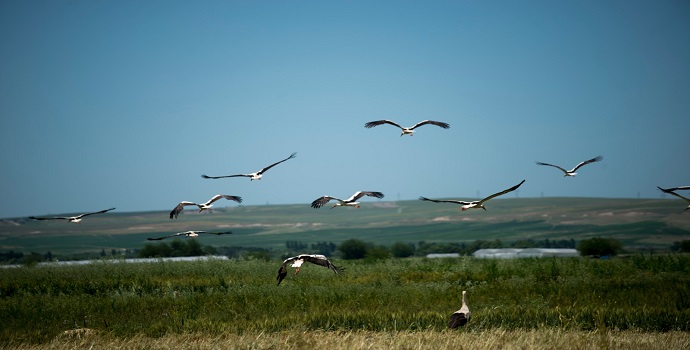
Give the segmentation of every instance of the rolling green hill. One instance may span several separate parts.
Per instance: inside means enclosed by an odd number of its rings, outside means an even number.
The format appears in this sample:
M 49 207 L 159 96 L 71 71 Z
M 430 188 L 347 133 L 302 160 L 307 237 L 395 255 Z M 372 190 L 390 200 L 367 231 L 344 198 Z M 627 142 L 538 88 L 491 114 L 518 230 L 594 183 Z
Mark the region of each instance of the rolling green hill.
M 675 241 L 690 239 L 690 212 L 683 212 L 683 202 L 676 200 L 648 199 L 554 198 L 516 198 L 512 199 L 496 199 L 487 203 L 488 210 L 460 211 L 458 205 L 417 201 L 382 202 L 368 201 L 360 208 L 313 209 L 304 204 L 291 205 L 241 206 L 214 209 L 212 213 L 197 213 L 192 210 L 185 211 L 177 220 L 169 220 L 167 211 L 143 212 L 115 212 L 87 218 L 80 224 L 72 224 L 62 221 L 34 221 L 23 218 L 7 218 L 0 221 L 0 251 L 43 252 L 50 251 L 54 254 L 71 254 L 141 248 L 148 242 L 146 238 L 189 230 L 232 230 L 234 235 L 200 237 L 200 244 L 218 246 L 246 246 L 276 249 L 284 249 L 286 241 L 300 241 L 306 243 L 325 241 L 337 243 L 353 238 L 386 246 L 394 242 L 467 242 L 499 239 L 504 242 L 528 239 L 540 240 L 583 239 L 594 237 L 611 237 L 623 241 L 627 250 L 632 251 L 642 248 L 666 249 Z

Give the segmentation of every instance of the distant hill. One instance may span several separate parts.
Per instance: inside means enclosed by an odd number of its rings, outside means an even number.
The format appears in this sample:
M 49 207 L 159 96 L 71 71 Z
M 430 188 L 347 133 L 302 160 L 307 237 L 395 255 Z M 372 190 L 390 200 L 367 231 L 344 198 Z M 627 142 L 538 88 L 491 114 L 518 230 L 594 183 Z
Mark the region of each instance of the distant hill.
M 675 241 L 690 239 L 690 212 L 683 212 L 684 205 L 678 200 L 655 199 L 553 198 L 498 198 L 487 203 L 487 211 L 480 210 L 460 211 L 458 205 L 417 201 L 388 202 L 365 200 L 361 208 L 311 209 L 308 204 L 294 205 L 238 206 L 215 209 L 212 213 L 199 213 L 188 209 L 175 220 L 169 220 L 167 211 L 137 212 L 116 212 L 90 217 L 79 225 L 60 221 L 34 221 L 23 218 L 11 218 L 0 220 L 0 251 L 47 252 L 58 254 L 142 248 L 148 242 L 145 238 L 189 230 L 231 230 L 235 234 L 223 236 L 200 237 L 200 244 L 220 246 L 246 246 L 283 249 L 286 241 L 299 241 L 307 243 L 326 241 L 337 243 L 353 238 L 387 246 L 396 241 L 411 242 L 469 242 L 480 239 L 487 240 L 499 239 L 505 243 L 527 239 L 541 240 L 582 239 L 593 237 L 611 237 L 623 241 L 627 250 L 636 250 L 642 248 L 667 249 Z

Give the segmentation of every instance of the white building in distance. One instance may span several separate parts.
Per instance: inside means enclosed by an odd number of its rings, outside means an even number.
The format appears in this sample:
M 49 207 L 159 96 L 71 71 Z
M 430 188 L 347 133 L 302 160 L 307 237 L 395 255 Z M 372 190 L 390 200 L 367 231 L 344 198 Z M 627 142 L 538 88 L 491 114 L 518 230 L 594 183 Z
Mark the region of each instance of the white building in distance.
M 578 251 L 576 249 L 554 248 L 528 248 L 524 249 L 514 248 L 501 248 L 499 249 L 482 249 L 475 251 L 472 255 L 477 258 L 502 258 L 507 259 L 511 258 L 534 257 L 576 257 L 580 256 Z

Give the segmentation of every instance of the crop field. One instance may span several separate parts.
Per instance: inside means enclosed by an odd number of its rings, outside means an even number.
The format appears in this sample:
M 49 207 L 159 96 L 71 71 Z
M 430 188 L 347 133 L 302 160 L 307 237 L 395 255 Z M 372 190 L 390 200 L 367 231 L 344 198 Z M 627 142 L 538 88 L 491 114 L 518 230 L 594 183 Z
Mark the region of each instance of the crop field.
M 321 346 L 338 349 L 389 348 L 626 348 L 684 349 L 690 344 L 690 255 L 639 255 L 607 260 L 594 260 L 585 258 L 488 260 L 470 258 L 446 259 L 406 258 L 373 262 L 334 260 L 335 264 L 346 269 L 340 276 L 316 265 L 303 266 L 299 276 L 289 275 L 279 287 L 275 280 L 280 261 L 248 260 L 222 260 L 126 264 L 115 261 L 76 266 L 38 266 L 0 269 L 0 348 L 251 348 L 294 349 Z M 453 331 L 446 329 L 450 314 L 461 307 L 461 290 L 466 290 L 472 318 L 465 328 Z

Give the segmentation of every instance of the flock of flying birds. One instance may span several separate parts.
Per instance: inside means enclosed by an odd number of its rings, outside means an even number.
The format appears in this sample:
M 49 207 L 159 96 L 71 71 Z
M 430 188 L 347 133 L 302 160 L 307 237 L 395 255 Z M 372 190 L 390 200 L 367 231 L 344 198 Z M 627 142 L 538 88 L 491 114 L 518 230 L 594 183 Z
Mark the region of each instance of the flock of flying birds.
M 345 269 L 333 265 L 326 256 L 317 254 L 301 254 L 284 260 L 279 269 L 277 279 L 279 285 L 286 278 L 288 265 L 295 268 L 295 276 L 299 273 L 301 265 L 306 262 L 325 267 L 338 274 Z M 316 199 L 311 203 L 311 207 L 317 209 L 332 201 L 336 202 L 330 209 L 346 206 L 360 208 L 359 199 L 366 196 L 378 198 L 384 198 L 384 193 L 375 191 L 358 191 L 346 199 L 342 199 L 328 195 L 322 196 Z M 505 190 L 496 193 L 477 201 L 445 200 L 436 200 L 423 197 L 419 197 L 420 200 L 438 203 L 450 203 L 459 205 L 462 212 L 471 209 L 486 209 L 484 203 L 494 198 L 516 190 L 526 181 L 522 179 L 520 183 Z M 212 210 L 213 203 L 221 199 L 229 200 L 241 203 L 243 199 L 239 196 L 219 194 L 203 203 L 184 201 L 178 203 L 169 214 L 170 219 L 177 218 L 186 206 L 196 206 L 200 212 Z M 424 125 L 433 125 L 446 129 L 450 127 L 449 123 L 429 120 L 422 121 L 410 127 L 404 127 L 390 120 L 378 120 L 365 123 L 365 128 L 371 128 L 385 124 L 393 125 L 401 129 L 401 137 L 405 135 L 414 136 L 415 129 Z M 289 157 L 274 163 L 256 172 L 252 173 L 216 176 L 200 175 L 205 179 L 217 179 L 239 177 L 247 177 L 252 181 L 261 179 L 265 172 L 279 164 L 296 157 L 296 153 L 292 153 Z M 471 314 L 465 300 L 466 291 L 462 291 L 462 307 L 452 315 L 449 324 L 449 328 L 456 328 L 465 324 L 469 321 Z M 565 177 L 572 177 L 577 175 L 576 171 L 585 165 L 601 161 L 604 157 L 599 156 L 581 162 L 569 170 L 556 165 L 536 161 L 537 165 L 554 167 L 563 172 Z M 66 220 L 73 223 L 79 223 L 86 216 L 105 213 L 116 208 L 102 210 L 69 217 L 28 217 L 35 220 Z M 220 235 L 233 233 L 227 232 L 186 231 L 155 238 L 148 238 L 148 240 L 161 240 L 166 238 L 183 236 L 195 238 L 202 234 L 211 234 Z M 658 187 L 662 192 L 681 198 L 690 203 L 690 199 L 679 194 L 675 191 L 690 190 L 690 185 L 666 189 Z M 690 204 L 686 209 L 690 209 Z

